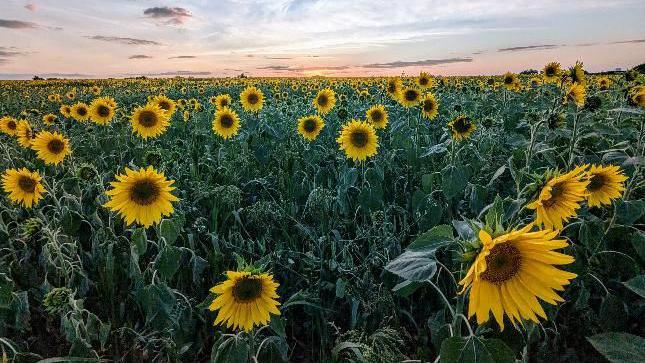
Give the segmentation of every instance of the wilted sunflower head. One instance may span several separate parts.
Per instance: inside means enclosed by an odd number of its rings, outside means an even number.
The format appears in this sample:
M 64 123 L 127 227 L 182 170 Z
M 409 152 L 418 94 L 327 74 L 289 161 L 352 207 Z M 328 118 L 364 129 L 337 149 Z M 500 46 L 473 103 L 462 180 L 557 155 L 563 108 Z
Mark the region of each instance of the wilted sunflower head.
M 548 128 L 553 130 L 559 128 L 564 124 L 566 123 L 566 118 L 564 114 L 560 113 L 554 113 L 549 116 L 547 123 Z
M 84 163 L 78 168 L 76 173 L 77 177 L 83 180 L 87 181 L 91 181 L 95 179 L 98 175 L 98 172 L 95 166 L 91 164 Z
M 74 292 L 70 289 L 66 287 L 62 287 L 60 288 L 54 288 L 47 293 L 44 297 L 43 302 L 43 306 L 45 310 L 48 314 L 53 315 L 59 314 L 65 311 L 70 308 L 69 301 L 73 296 Z

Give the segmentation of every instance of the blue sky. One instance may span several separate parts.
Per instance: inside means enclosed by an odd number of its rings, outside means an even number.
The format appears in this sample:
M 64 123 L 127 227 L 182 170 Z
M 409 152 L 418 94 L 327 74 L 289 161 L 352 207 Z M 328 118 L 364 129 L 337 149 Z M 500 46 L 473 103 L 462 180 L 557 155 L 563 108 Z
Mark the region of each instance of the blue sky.
M 422 70 L 437 74 L 492 74 L 541 67 L 548 61 L 556 60 L 567 66 L 580 58 L 591 71 L 630 67 L 645 62 L 645 1 L 551 1 L 495 1 L 491 0 L 449 1 L 409 0 L 402 2 L 386 0 L 258 0 L 176 1 L 144 0 L 0 0 L 0 78 L 29 78 L 35 74 L 54 76 L 97 77 L 140 75 L 160 75 L 230 76 L 238 74 L 295 76 L 321 74 L 328 75 L 372 75 L 415 74 Z

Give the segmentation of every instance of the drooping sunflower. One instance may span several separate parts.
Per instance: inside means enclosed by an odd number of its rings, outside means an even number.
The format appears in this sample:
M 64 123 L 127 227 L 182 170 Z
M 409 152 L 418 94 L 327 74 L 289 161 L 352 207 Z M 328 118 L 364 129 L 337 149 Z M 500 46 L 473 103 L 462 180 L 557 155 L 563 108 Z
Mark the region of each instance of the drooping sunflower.
M 88 121 L 90 117 L 89 108 L 87 104 L 80 102 L 78 102 L 71 107 L 70 115 L 73 118 L 77 121 L 82 122 Z
M 439 105 L 434 95 L 432 94 L 428 94 L 424 96 L 421 102 L 422 106 L 422 114 L 424 118 L 431 120 L 435 118 L 438 114 Z
M 2 182 L 4 191 L 9 194 L 8 197 L 13 203 L 21 205 L 26 208 L 30 208 L 34 205 L 37 204 L 45 190 L 41 183 L 42 178 L 37 171 L 32 172 L 25 168 L 20 169 L 7 169 L 2 176 Z
M 434 81 L 431 76 L 427 73 L 425 72 L 421 72 L 419 76 L 416 78 L 416 82 L 419 87 L 423 90 L 433 87 L 434 83 Z
M 559 230 L 563 228 L 563 222 L 567 222 L 570 218 L 576 216 L 581 202 L 586 199 L 587 193 L 586 189 L 590 180 L 586 177 L 585 172 L 587 165 L 583 165 L 565 174 L 561 175 L 557 173 L 549 178 L 539 192 L 537 199 L 531 203 L 527 204 L 526 208 L 536 210 L 536 216 L 535 223 L 549 229 L 555 229 Z
M 395 100 L 399 100 L 400 98 L 400 94 L 402 90 L 402 82 L 400 78 L 396 77 L 388 79 L 386 86 L 386 93 L 387 93 L 389 97 Z
M 71 153 L 71 150 L 69 144 L 69 140 L 61 134 L 57 132 L 41 131 L 36 136 L 32 143 L 31 148 L 37 152 L 37 157 L 45 162 L 45 164 L 51 165 L 52 164 L 56 165 L 63 161 L 65 157 Z
M 460 115 L 450 122 L 447 126 L 450 128 L 453 139 L 460 141 L 464 139 L 469 138 L 472 133 L 476 130 L 476 126 L 472 120 L 468 116 L 464 115 Z
M 133 129 L 133 133 L 137 133 L 141 137 L 145 139 L 158 137 L 165 132 L 169 125 L 169 113 L 164 111 L 156 105 L 152 104 L 148 104 L 142 107 L 138 107 L 134 112 L 130 119 Z
M 325 123 L 321 117 L 317 115 L 312 115 L 301 117 L 298 121 L 298 133 L 302 135 L 306 140 L 311 141 L 315 140 L 325 126 Z
M 35 134 L 29 122 L 25 120 L 19 120 L 18 123 L 16 135 L 19 143 L 22 147 L 26 148 L 30 147 L 33 141 Z
M 15 136 L 17 132 L 18 122 L 15 118 L 6 116 L 1 118 L 0 119 L 0 131 L 1 131 L 6 134 L 11 136 Z
M 600 77 L 599 79 L 598 77 L 597 83 L 600 90 L 608 90 L 611 86 L 612 85 L 612 81 L 610 78 L 606 77 Z
M 628 178 L 622 172 L 618 166 L 610 165 L 606 166 L 598 165 L 592 165 L 587 172 L 587 176 L 589 179 L 589 183 L 587 186 L 587 202 L 590 207 L 595 207 L 603 205 L 610 205 L 613 199 L 619 198 L 625 189 L 624 183 Z
M 217 108 L 230 107 L 232 103 L 232 99 L 230 95 L 228 94 L 221 94 L 217 96 L 216 95 L 214 103 Z
M 335 92 L 328 88 L 327 88 L 318 92 L 316 96 L 313 101 L 313 106 L 317 109 L 318 113 L 324 115 L 330 112 L 333 107 L 335 106 L 336 102 Z
M 367 122 L 358 120 L 352 120 L 343 126 L 337 139 L 340 150 L 344 150 L 347 157 L 355 161 L 364 161 L 369 157 L 376 155 L 378 146 L 378 137 L 374 128 L 374 127 Z
M 572 83 L 576 83 L 582 85 L 586 85 L 586 81 L 585 72 L 583 68 L 583 63 L 579 61 L 576 61 L 575 65 L 569 69 L 569 71 L 567 75 L 570 79 Z
M 375 105 L 366 111 L 366 115 L 367 121 L 373 125 L 377 129 L 383 129 L 387 127 L 389 117 L 384 105 Z
M 421 92 L 416 88 L 409 87 L 401 90 L 400 95 L 399 101 L 403 106 L 407 108 L 417 106 L 421 100 Z
M 68 118 L 70 118 L 72 114 L 72 108 L 68 105 L 61 105 L 59 111 L 63 117 Z
M 529 320 L 539 324 L 539 318 L 546 319 L 546 315 L 538 299 L 553 305 L 565 301 L 556 293 L 563 290 L 577 275 L 560 269 L 554 266 L 574 263 L 574 257 L 554 251 L 568 246 L 566 239 L 555 239 L 558 233 L 550 230 L 531 231 L 534 225 L 528 225 L 522 229 L 514 230 L 494 238 L 484 230 L 479 231 L 479 240 L 482 247 L 466 275 L 460 282 L 463 287 L 461 294 L 470 286 L 468 313 L 469 318 L 475 315 L 479 325 L 489 321 L 491 312 L 501 329 L 504 330 L 504 317 L 506 316 L 515 327 L 524 320 Z
M 253 86 L 247 86 L 240 95 L 240 100 L 244 109 L 248 112 L 259 112 L 263 108 L 264 100 L 264 96 L 261 90 Z
M 574 83 L 569 85 L 564 96 L 564 103 L 571 101 L 578 107 L 583 107 L 585 103 L 586 93 L 586 89 L 584 85 L 578 83 Z
M 562 72 L 560 63 L 556 62 L 551 62 L 547 64 L 546 64 L 543 70 L 543 80 L 547 83 L 554 83 L 559 81 L 561 76 L 561 72 Z
M 125 174 L 116 175 L 117 181 L 110 183 L 113 188 L 105 192 L 110 199 L 104 206 L 120 215 L 128 225 L 135 223 L 141 224 L 146 228 L 161 221 L 162 217 L 171 215 L 174 211 L 172 203 L 180 200 L 171 193 L 175 188 L 171 186 L 175 181 L 166 179 L 163 173 L 159 173 L 150 166 L 146 169 L 142 168 L 136 171 L 128 168 L 125 169 Z
M 168 114 L 168 119 L 170 119 L 174 113 L 176 109 L 176 104 L 173 100 L 168 97 L 164 95 L 157 95 L 151 98 L 149 103 L 158 106 L 162 110 Z
M 49 113 L 49 114 L 44 115 L 42 119 L 43 123 L 48 126 L 52 126 L 56 120 L 57 118 L 57 116 L 53 114 Z
M 101 97 L 93 100 L 90 105 L 89 108 L 90 117 L 93 122 L 100 125 L 106 125 L 111 122 L 115 115 L 115 108 L 111 106 L 116 103 L 108 97 Z
M 214 325 L 225 325 L 233 329 L 242 329 L 248 332 L 252 330 L 254 326 L 263 326 L 269 323 L 271 315 L 280 315 L 278 297 L 276 290 L 279 285 L 270 274 L 252 271 L 227 271 L 227 280 L 211 288 L 210 292 L 218 295 L 209 306 L 210 311 L 218 311 L 218 315 L 214 321 Z
M 240 119 L 236 112 L 232 109 L 228 107 L 224 107 L 217 110 L 214 116 L 212 124 L 212 130 L 218 135 L 225 139 L 228 139 L 238 134 L 240 123 Z

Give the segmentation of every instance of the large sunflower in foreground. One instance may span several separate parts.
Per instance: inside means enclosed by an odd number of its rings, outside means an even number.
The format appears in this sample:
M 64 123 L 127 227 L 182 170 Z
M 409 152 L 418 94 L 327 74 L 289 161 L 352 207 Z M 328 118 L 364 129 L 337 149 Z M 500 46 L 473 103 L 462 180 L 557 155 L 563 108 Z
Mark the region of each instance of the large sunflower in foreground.
M 168 114 L 168 118 L 170 119 L 176 110 L 177 106 L 175 101 L 164 95 L 157 95 L 151 98 L 149 103 L 158 106 L 162 110 Z
M 472 120 L 468 116 L 464 115 L 460 115 L 450 122 L 448 126 L 450 129 L 453 139 L 460 141 L 469 137 L 476 130 L 476 126 Z
M 386 92 L 390 98 L 394 99 L 395 100 L 399 100 L 401 91 L 402 91 L 402 82 L 400 78 L 397 77 L 388 79 L 386 86 Z
M 543 78 L 546 83 L 553 83 L 558 82 L 561 78 L 561 72 L 562 72 L 560 63 L 556 62 L 551 62 L 546 64 L 542 72 Z
M 564 96 L 564 103 L 568 103 L 570 101 L 574 103 L 578 107 L 583 107 L 585 103 L 586 91 L 584 84 L 574 83 L 569 85 Z
M 254 326 L 263 326 L 268 324 L 272 314 L 280 316 L 278 297 L 276 290 L 279 284 L 275 282 L 272 275 L 264 273 L 241 271 L 227 271 L 227 280 L 211 288 L 210 292 L 218 295 L 209 306 L 210 311 L 219 311 L 213 325 L 225 325 L 233 329 L 242 329 L 248 332 L 252 330 Z
M 555 239 L 558 233 L 550 230 L 542 230 L 531 232 L 532 224 L 522 228 L 493 238 L 484 230 L 479 231 L 479 240 L 482 246 L 481 250 L 465 276 L 459 283 L 463 286 L 462 293 L 470 286 L 468 317 L 475 315 L 479 325 L 489 321 L 491 311 L 501 330 L 504 330 L 504 315 L 516 326 L 524 320 L 529 320 L 539 324 L 539 318 L 546 319 L 546 315 L 538 299 L 553 305 L 563 301 L 556 291 L 561 291 L 578 275 L 560 269 L 554 266 L 574 263 L 574 257 L 554 251 L 568 246 L 566 239 Z
M 366 111 L 366 115 L 367 121 L 373 125 L 377 129 L 383 129 L 387 127 L 388 121 L 388 114 L 386 110 L 384 105 L 375 105 Z
M 69 144 L 69 140 L 61 134 L 57 132 L 41 131 L 36 136 L 31 145 L 31 148 L 37 152 L 37 157 L 45 162 L 45 164 L 51 165 L 52 164 L 56 165 L 63 161 L 65 157 L 71 153 L 71 150 Z
M 261 90 L 253 86 L 248 86 L 240 95 L 240 100 L 244 109 L 248 112 L 259 112 L 263 108 L 264 100 L 264 96 Z
M 298 120 L 298 133 L 302 135 L 306 140 L 311 141 L 315 140 L 325 126 L 325 123 L 320 116 L 316 115 L 309 116 L 304 116 Z
M 240 123 L 240 119 L 236 112 L 232 109 L 228 107 L 224 107 L 217 110 L 214 116 L 212 124 L 212 130 L 218 135 L 225 139 L 228 139 L 238 134 Z
M 18 122 L 15 118 L 6 116 L 1 118 L 0 119 L 0 131 L 1 131 L 6 134 L 11 136 L 15 136 L 17 132 Z
M 340 150 L 344 150 L 347 157 L 355 161 L 364 161 L 369 157 L 376 155 L 378 146 L 378 137 L 374 128 L 374 127 L 367 122 L 356 120 L 352 120 L 343 126 L 337 139 Z
M 94 122 L 100 125 L 106 125 L 111 122 L 115 115 L 115 108 L 112 106 L 115 104 L 114 100 L 107 97 L 99 97 L 92 101 L 89 107 L 90 119 Z
M 570 218 L 576 216 L 581 202 L 587 197 L 587 188 L 589 181 L 585 174 L 585 170 L 588 165 L 583 165 L 565 174 L 560 175 L 556 174 L 550 177 L 540 191 L 536 200 L 526 206 L 527 208 L 536 210 L 537 217 L 535 221 L 537 225 L 542 225 L 546 228 L 559 230 L 563 228 L 563 222 L 567 222 Z
M 120 215 L 128 225 L 135 223 L 148 227 L 161 221 L 162 217 L 171 215 L 174 211 L 172 203 L 179 199 L 170 192 L 176 188 L 171 186 L 175 181 L 167 180 L 163 173 L 159 173 L 150 166 L 146 169 L 135 171 L 126 167 L 125 174 L 116 175 L 117 181 L 111 183 L 112 189 L 105 192 L 111 198 L 104 206 Z
M 37 171 L 32 172 L 25 168 L 20 169 L 9 169 L 5 171 L 2 177 L 2 182 L 4 191 L 9 194 L 8 197 L 12 202 L 23 206 L 27 208 L 30 208 L 40 200 L 45 190 L 41 183 L 41 177 Z
M 432 94 L 428 94 L 424 96 L 421 102 L 422 108 L 422 114 L 424 118 L 431 120 L 435 118 L 438 114 L 439 105 L 434 95 Z
M 31 146 L 35 134 L 29 122 L 25 120 L 19 120 L 18 123 L 16 135 L 19 143 L 22 147 L 27 148 Z
M 80 122 L 84 122 L 88 120 L 90 118 L 89 107 L 86 103 L 78 102 L 71 107 L 70 113 L 71 117 Z
M 323 115 L 329 113 L 334 106 L 335 106 L 336 102 L 335 92 L 327 87 L 327 89 L 320 90 L 312 102 L 318 113 L 323 114 Z
M 164 111 L 156 105 L 148 104 L 147 105 L 136 109 L 130 119 L 134 133 L 136 133 L 144 139 L 157 137 L 165 132 L 169 125 L 169 113 Z
M 420 102 L 421 98 L 421 94 L 419 90 L 415 88 L 403 88 L 400 93 L 399 101 L 403 106 L 407 108 L 416 106 Z
M 588 194 L 586 198 L 589 206 L 594 207 L 603 205 L 609 205 L 613 199 L 619 198 L 625 189 L 624 182 L 628 179 L 622 172 L 618 166 L 610 165 L 606 166 L 598 165 L 592 165 L 587 172 L 587 176 L 589 179 L 589 183 L 587 186 L 587 190 Z

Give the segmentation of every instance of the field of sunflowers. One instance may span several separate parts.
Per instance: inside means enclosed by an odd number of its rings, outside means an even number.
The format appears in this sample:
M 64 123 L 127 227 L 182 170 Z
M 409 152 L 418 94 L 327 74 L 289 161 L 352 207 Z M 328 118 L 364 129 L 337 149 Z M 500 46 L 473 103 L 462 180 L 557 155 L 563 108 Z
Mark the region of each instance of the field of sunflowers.
M 3 362 L 420 362 L 645 362 L 645 227 L 645 75 L 635 71 L 602 75 L 586 73 L 581 62 L 565 67 L 553 61 L 538 73 L 472 77 L 436 77 L 425 73 L 412 77 L 376 78 L 280 78 L 45 80 L 0 82 L 0 347 Z

